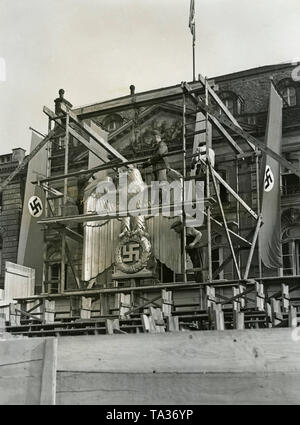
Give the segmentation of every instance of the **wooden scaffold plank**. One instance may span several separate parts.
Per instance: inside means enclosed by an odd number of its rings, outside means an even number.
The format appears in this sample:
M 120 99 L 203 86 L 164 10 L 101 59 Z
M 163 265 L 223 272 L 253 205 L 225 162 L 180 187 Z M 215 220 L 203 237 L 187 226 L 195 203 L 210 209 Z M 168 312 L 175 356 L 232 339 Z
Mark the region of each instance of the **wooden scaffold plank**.
M 82 296 L 80 299 L 80 318 L 83 319 L 90 319 L 91 317 L 92 302 L 92 298 L 90 297 L 86 297 Z
M 272 319 L 272 325 L 275 326 L 281 324 L 282 320 L 283 319 L 281 310 L 280 301 L 274 298 L 271 298 Z
M 42 308 L 42 321 L 45 323 L 53 323 L 55 320 L 55 300 L 44 299 L 43 301 Z

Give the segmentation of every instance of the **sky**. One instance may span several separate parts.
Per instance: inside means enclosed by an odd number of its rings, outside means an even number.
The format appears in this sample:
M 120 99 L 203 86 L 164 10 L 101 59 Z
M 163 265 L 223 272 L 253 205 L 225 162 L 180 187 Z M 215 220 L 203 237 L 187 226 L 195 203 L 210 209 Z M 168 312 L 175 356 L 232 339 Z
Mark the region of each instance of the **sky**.
M 22 147 L 29 151 L 31 137 L 30 126 L 43 133 L 47 132 L 47 118 L 42 111 L 44 104 L 54 110 L 53 100 L 58 96 L 58 89 L 64 88 L 66 98 L 76 107 L 98 102 L 129 94 L 129 86 L 134 83 L 137 92 L 178 84 L 192 79 L 192 38 L 188 25 L 190 0 L 0 0 L 0 155 L 11 152 L 11 148 Z M 299 42 L 300 38 L 300 0 L 195 0 L 196 36 L 196 74 L 211 77 L 254 67 L 297 60 L 300 56 Z

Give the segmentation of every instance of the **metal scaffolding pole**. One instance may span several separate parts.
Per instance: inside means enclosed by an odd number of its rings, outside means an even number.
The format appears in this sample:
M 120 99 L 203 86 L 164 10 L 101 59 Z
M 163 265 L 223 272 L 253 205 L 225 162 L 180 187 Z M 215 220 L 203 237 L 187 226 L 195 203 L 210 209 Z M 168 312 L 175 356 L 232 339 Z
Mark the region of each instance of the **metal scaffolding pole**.
M 61 264 L 60 287 L 60 293 L 63 293 L 65 289 L 66 277 L 66 235 L 64 230 L 61 235 Z M 68 174 L 69 152 L 69 115 L 67 112 L 66 117 L 66 125 L 65 123 L 66 131 L 65 139 L 64 143 L 65 153 L 64 174 L 66 175 Z M 62 211 L 63 215 L 66 215 L 67 202 L 68 192 L 68 180 L 67 176 L 64 180 L 63 197 L 63 202 Z
M 182 191 L 182 222 L 183 226 L 182 239 L 182 265 L 183 281 L 185 282 L 187 281 L 186 266 L 186 227 L 185 204 L 185 192 L 186 170 L 186 97 L 183 92 L 183 136 L 182 141 L 183 145 L 182 149 L 183 149 L 182 159 L 183 163 L 183 168 Z
M 236 181 L 236 192 L 239 196 L 239 160 L 237 157 L 235 161 Z M 236 214 L 237 230 L 237 234 L 240 234 L 240 204 L 237 200 L 236 205 Z M 241 270 L 241 253 L 239 249 L 237 253 L 237 258 L 239 270 Z
M 212 253 L 211 230 L 211 210 L 210 203 L 208 203 L 206 212 L 207 214 L 207 226 L 208 244 L 207 248 L 208 262 L 208 282 L 212 282 Z M 206 170 L 206 198 L 209 199 L 210 197 L 210 169 L 208 161 L 209 161 L 209 149 L 211 149 L 211 145 L 209 135 L 209 131 L 208 127 L 209 121 L 209 115 L 206 111 L 205 115 L 206 123 L 206 155 L 207 159 Z M 205 105 L 208 105 L 208 87 L 207 78 L 205 78 Z
M 42 292 L 45 293 L 46 291 L 45 282 L 47 282 L 49 278 L 49 267 L 47 261 L 47 257 L 48 253 L 46 235 L 44 231 L 44 239 L 43 262 L 43 271 Z M 46 178 L 50 177 L 51 171 L 51 161 L 52 143 L 51 139 L 47 142 L 46 149 Z M 45 218 L 49 218 L 49 201 L 48 196 L 49 198 L 49 192 L 45 190 Z M 48 120 L 48 134 L 49 134 L 51 130 L 52 122 L 50 118 Z M 47 287 L 47 291 L 48 293 L 48 289 Z

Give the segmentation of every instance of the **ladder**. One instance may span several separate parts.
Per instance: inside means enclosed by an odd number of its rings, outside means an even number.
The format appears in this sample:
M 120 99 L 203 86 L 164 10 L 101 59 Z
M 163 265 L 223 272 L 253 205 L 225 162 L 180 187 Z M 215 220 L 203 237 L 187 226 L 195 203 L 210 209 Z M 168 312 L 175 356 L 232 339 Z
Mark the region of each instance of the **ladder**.
M 236 167 L 236 188 L 232 188 L 214 168 L 214 153 L 212 149 L 212 128 L 216 128 L 223 137 L 224 141 L 228 143 L 234 154 L 236 160 L 249 156 L 255 155 L 256 151 L 252 136 L 245 133 L 215 92 L 209 85 L 206 79 L 199 76 L 199 80 L 202 84 L 203 95 L 198 96 L 199 89 L 195 90 L 186 83 L 182 83 L 183 97 L 183 143 L 184 157 L 184 175 L 186 180 L 186 152 L 188 139 L 194 138 L 192 158 L 197 157 L 196 166 L 191 173 L 191 178 L 197 178 L 197 163 L 201 166 L 202 176 L 205 182 L 205 199 L 204 212 L 206 219 L 205 225 L 207 232 L 207 257 L 208 275 L 205 284 L 211 287 L 214 286 L 212 267 L 212 224 L 217 226 L 226 237 L 227 243 L 230 250 L 230 256 L 223 262 L 224 266 L 229 262 L 233 263 L 235 273 L 238 281 L 247 280 L 261 223 L 260 211 L 256 212 L 238 195 L 238 167 Z M 240 236 L 238 227 L 237 232 L 230 229 L 224 210 L 219 189 L 222 185 L 233 197 L 237 204 L 237 222 L 239 227 L 239 207 L 244 207 L 249 215 L 256 220 L 253 238 L 249 240 Z M 196 118 L 194 124 L 194 132 L 187 132 L 187 127 L 192 123 L 186 124 L 186 104 L 188 98 L 194 107 Z M 238 255 L 240 246 L 247 246 L 250 250 L 244 275 L 242 276 Z M 235 129 L 238 135 L 242 135 L 250 150 L 245 152 L 224 127 Z M 182 263 L 186 282 L 186 258 L 185 254 L 186 238 L 186 221 L 183 213 L 184 230 Z M 211 200 L 213 187 L 213 197 L 217 204 L 221 222 L 213 217 Z M 212 105 L 217 105 L 222 114 L 218 115 Z M 236 252 L 234 248 L 234 241 L 238 247 Z
M 186 97 L 183 93 L 183 148 L 184 154 L 183 167 L 184 183 L 187 179 L 186 162 L 187 142 L 193 137 L 192 163 L 192 167 L 189 178 L 194 179 L 198 177 L 198 172 L 199 160 L 201 157 L 203 161 L 206 156 L 211 156 L 212 150 L 212 126 L 209 120 L 208 113 L 200 111 L 196 108 L 195 113 L 195 121 L 192 123 L 186 123 Z M 207 246 L 208 266 L 208 281 L 212 282 L 212 258 L 211 235 L 211 209 L 210 202 L 205 202 L 203 214 L 207 217 L 207 222 L 208 242 Z M 186 216 L 183 208 L 183 231 L 182 264 L 183 273 L 185 282 L 187 281 L 186 258 L 186 254 L 185 250 L 186 244 Z M 207 200 L 211 198 L 210 189 L 210 172 L 208 164 L 204 165 L 205 169 L 205 174 L 203 178 L 205 181 L 205 188 L 204 199 Z M 204 85 L 204 98 L 203 102 L 208 106 L 208 95 L 207 82 L 205 78 Z M 184 185 L 183 183 L 183 203 L 185 202 Z M 195 127 L 189 132 L 191 126 Z M 194 268 L 193 271 L 200 271 Z

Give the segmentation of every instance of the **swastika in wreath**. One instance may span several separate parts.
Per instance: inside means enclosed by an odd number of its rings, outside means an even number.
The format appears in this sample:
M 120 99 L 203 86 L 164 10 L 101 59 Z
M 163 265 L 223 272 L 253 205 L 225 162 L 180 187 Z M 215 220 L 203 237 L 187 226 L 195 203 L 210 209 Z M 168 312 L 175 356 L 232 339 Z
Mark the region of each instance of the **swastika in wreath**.
M 267 192 L 271 191 L 273 189 L 274 183 L 275 181 L 274 176 L 271 169 L 269 165 L 266 166 L 266 167 L 264 179 L 264 190 Z
M 30 213 L 33 217 L 39 217 L 42 215 L 43 211 L 43 206 L 42 202 L 39 197 L 35 196 L 32 196 L 29 200 L 28 204 L 28 208 Z
M 124 263 L 127 263 L 135 261 L 139 261 L 140 257 L 140 245 L 137 243 L 130 243 L 126 245 L 123 245 L 122 248 L 122 258 Z

